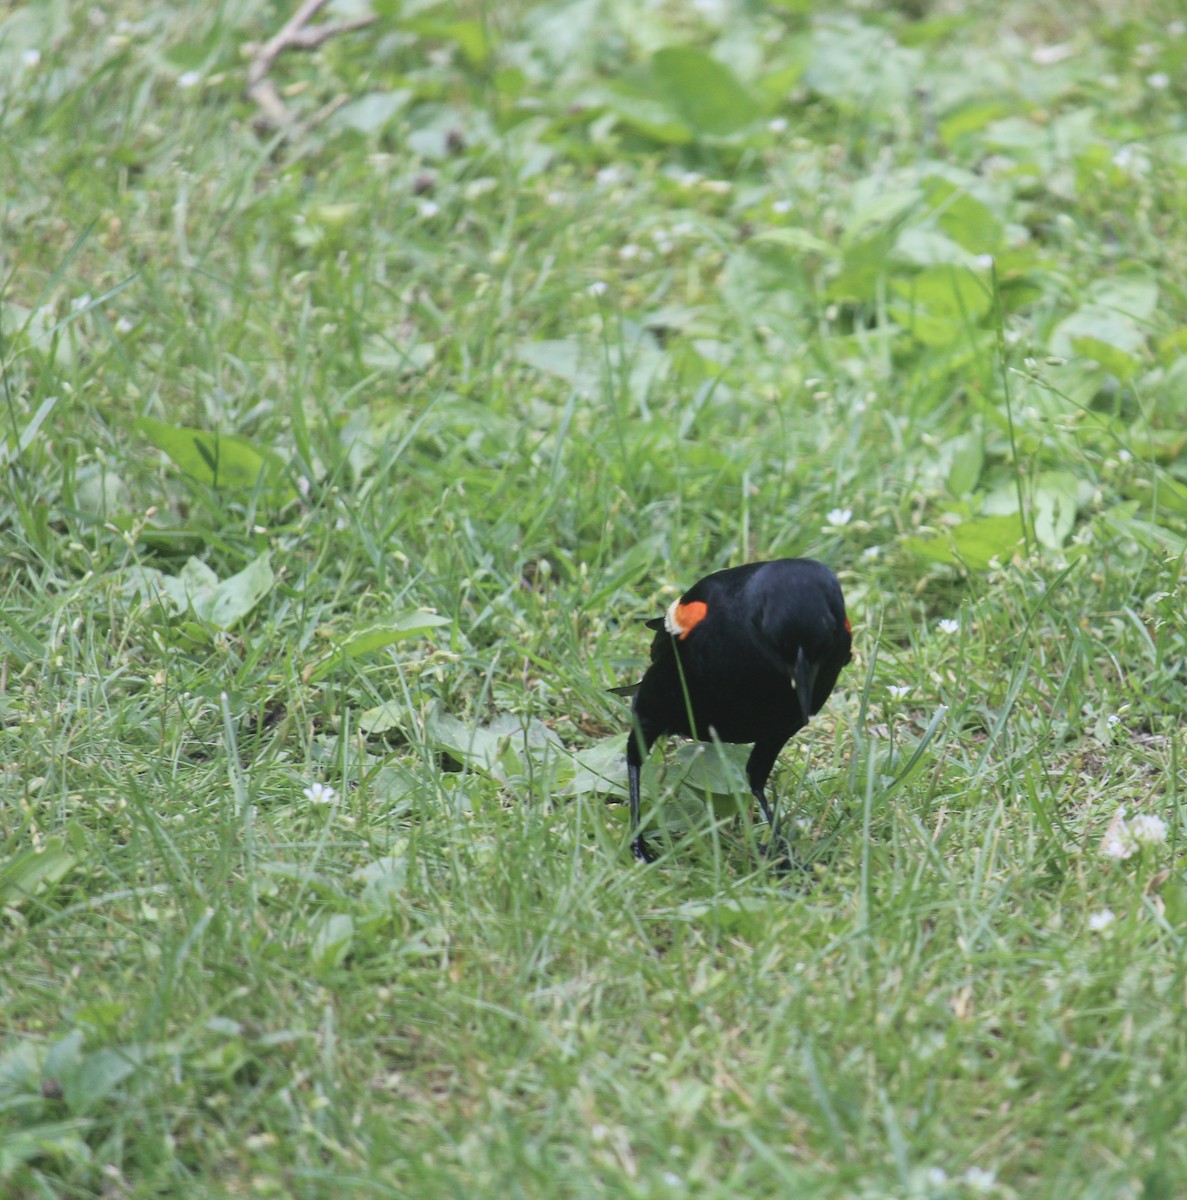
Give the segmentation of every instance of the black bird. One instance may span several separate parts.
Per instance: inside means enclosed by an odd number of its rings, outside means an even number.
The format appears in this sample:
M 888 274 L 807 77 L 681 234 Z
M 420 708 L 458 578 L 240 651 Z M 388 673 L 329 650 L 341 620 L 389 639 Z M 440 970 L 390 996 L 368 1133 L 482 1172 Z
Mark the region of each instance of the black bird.
M 633 854 L 645 863 L 655 859 L 640 830 L 640 769 L 656 739 L 671 733 L 704 741 L 754 744 L 746 765 L 748 783 L 776 837 L 775 817 L 765 795 L 766 784 L 781 749 L 825 704 L 843 667 L 851 661 L 851 632 L 838 579 L 829 568 L 812 559 L 790 558 L 750 564 L 718 571 L 700 580 L 669 607 L 665 616 L 645 622 L 656 631 L 650 650 L 651 664 L 640 683 L 616 691 L 633 697 L 633 732 L 627 747 Z

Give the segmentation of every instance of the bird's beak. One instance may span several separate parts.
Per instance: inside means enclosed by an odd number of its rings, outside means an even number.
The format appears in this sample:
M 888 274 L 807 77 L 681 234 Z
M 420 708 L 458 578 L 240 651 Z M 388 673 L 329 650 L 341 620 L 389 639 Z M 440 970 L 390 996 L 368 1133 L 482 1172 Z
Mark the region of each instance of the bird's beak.
M 808 723 L 812 714 L 812 698 L 815 680 L 818 670 L 818 664 L 809 661 L 802 647 L 797 652 L 793 670 L 793 680 L 800 704 L 804 725 Z

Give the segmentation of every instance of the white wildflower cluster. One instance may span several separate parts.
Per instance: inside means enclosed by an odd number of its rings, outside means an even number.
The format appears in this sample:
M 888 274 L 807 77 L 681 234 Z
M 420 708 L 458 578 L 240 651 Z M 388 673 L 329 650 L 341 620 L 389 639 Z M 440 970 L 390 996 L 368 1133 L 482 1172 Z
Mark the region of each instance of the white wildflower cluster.
M 1106 857 L 1124 861 L 1137 854 L 1145 847 L 1163 844 L 1167 839 L 1167 826 L 1164 820 L 1152 814 L 1137 814 L 1129 818 L 1123 805 L 1114 818 L 1101 846 L 1101 852 Z

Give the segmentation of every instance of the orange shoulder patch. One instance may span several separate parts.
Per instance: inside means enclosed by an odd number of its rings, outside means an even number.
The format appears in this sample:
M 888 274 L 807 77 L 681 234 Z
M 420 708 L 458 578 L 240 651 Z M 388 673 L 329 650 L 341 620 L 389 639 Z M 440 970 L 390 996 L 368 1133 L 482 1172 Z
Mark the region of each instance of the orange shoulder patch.
M 694 601 L 683 605 L 677 600 L 669 608 L 665 618 L 665 625 L 668 632 L 682 639 L 686 638 L 693 628 L 707 616 L 708 606 L 704 601 Z

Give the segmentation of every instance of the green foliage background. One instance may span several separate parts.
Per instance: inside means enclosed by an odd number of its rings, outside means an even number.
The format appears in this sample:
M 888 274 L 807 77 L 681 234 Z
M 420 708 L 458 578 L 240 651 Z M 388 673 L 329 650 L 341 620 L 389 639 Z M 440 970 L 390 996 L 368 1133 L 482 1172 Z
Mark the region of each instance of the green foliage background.
M 262 0 L 170 5 L 32 0 L 0 13 L 0 1180 L 6 1195 L 1175 1197 L 1187 1172 L 1183 834 L 1187 505 L 1187 29 L 1179 5 L 594 1 L 499 4 L 345 0 L 316 19 L 373 21 L 276 59 L 269 74 L 292 124 L 270 126 L 244 91 L 251 63 L 296 7 Z M 605 689 L 638 677 L 649 636 L 638 623 L 711 568 L 788 553 L 822 557 L 842 575 L 858 653 L 828 709 L 784 756 L 775 778 L 813 880 L 788 883 L 763 869 L 733 754 L 673 748 L 650 768 L 647 795 L 666 855 L 646 870 L 625 855 L 624 705 Z M 1167 838 L 1117 862 L 1100 845 L 1120 809 L 1164 821 Z

